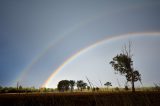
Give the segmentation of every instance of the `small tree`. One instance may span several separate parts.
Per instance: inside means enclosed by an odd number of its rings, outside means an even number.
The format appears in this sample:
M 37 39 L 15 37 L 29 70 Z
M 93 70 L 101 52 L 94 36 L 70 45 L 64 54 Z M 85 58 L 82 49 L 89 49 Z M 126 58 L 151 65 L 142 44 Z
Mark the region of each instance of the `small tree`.
M 126 84 L 124 90 L 128 91 L 129 89 L 127 85 Z
M 107 86 L 107 90 L 110 86 L 112 86 L 111 82 L 107 82 L 103 85 Z
M 114 69 L 114 70 L 118 72 L 122 75 L 125 75 L 127 81 L 130 82 L 131 82 L 132 88 L 132 92 L 135 92 L 134 82 L 138 81 L 138 79 L 141 83 L 141 76 L 137 70 L 134 70 L 133 66 L 133 62 L 131 52 L 131 44 L 129 41 L 129 45 L 127 50 L 126 45 L 124 47 L 122 51 L 123 52 L 114 57 L 112 61 L 110 63 Z
M 84 82 L 82 85 L 82 89 L 86 89 L 87 85 L 88 84 Z
M 3 88 L 0 84 L 0 89 L 2 89 Z
M 128 91 L 129 90 L 128 86 L 128 82 L 126 82 L 125 85 L 124 90 Z
M 23 88 L 20 84 L 19 89 L 20 90 L 24 89 Z
M 82 89 L 86 89 L 87 83 L 83 82 L 83 80 L 79 80 L 78 82 L 77 80 L 77 85 L 78 91 L 80 89 L 82 92 Z
M 96 87 L 96 91 L 98 92 L 99 91 L 99 87 Z
M 72 92 L 74 90 L 75 82 L 74 80 L 70 80 L 69 83 L 71 91 Z
M 93 93 L 96 89 L 94 86 L 92 89 Z
M 90 90 L 90 86 L 87 86 L 87 90 L 89 91 Z
M 69 90 L 69 86 L 70 84 L 68 80 L 62 80 L 58 83 L 57 87 L 59 91 L 65 91 Z

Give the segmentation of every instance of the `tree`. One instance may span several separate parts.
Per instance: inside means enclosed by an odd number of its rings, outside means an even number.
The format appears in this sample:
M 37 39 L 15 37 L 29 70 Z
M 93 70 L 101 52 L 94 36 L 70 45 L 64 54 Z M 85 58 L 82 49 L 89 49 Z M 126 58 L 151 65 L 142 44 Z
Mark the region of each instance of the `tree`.
M 75 84 L 75 81 L 74 80 L 70 80 L 69 83 L 71 91 L 72 92 L 74 88 Z
M 83 82 L 83 80 L 79 80 L 78 82 L 77 80 L 77 85 L 78 91 L 80 89 L 82 92 L 82 89 L 86 89 L 87 83 Z
M 81 87 L 83 82 L 84 81 L 81 80 L 77 81 L 76 85 L 77 84 L 78 91 L 79 90 L 80 90 Z
M 20 90 L 24 89 L 23 88 L 20 84 L 19 89 Z
M 107 86 L 107 88 L 108 90 L 109 86 L 112 86 L 111 82 L 107 82 L 103 85 Z
M 128 86 L 128 82 L 126 82 L 125 85 L 124 90 L 128 91 L 129 90 Z
M 129 42 L 128 50 L 126 46 L 126 44 L 122 50 L 122 53 L 121 53 L 114 57 L 112 61 L 110 63 L 114 69 L 114 70 L 118 72 L 122 75 L 125 75 L 127 82 L 131 82 L 132 88 L 132 92 L 135 92 L 134 82 L 138 81 L 138 79 L 141 83 L 141 76 L 138 71 L 139 70 L 134 70 L 133 66 L 133 62 L 131 52 L 131 42 Z
M 99 87 L 96 87 L 96 91 L 99 91 Z
M 87 90 L 89 91 L 90 90 L 90 86 L 87 86 Z
M 87 85 L 88 84 L 84 82 L 82 85 L 82 89 L 86 89 Z
M 0 90 L 3 89 L 2 85 L 1 87 L 0 85 Z
M 67 80 L 62 80 L 58 83 L 57 87 L 59 91 L 65 91 L 69 90 L 70 82 Z

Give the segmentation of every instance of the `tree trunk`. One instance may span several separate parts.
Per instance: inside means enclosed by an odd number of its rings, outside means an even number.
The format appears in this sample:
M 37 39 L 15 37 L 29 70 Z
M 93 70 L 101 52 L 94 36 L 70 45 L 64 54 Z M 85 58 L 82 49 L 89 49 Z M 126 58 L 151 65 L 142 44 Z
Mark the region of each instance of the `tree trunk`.
M 132 92 L 135 92 L 134 81 L 132 81 Z
M 135 92 L 134 81 L 134 76 L 132 72 L 132 82 L 131 80 L 132 88 L 132 92 Z
M 71 88 L 71 92 L 73 92 L 73 85 Z

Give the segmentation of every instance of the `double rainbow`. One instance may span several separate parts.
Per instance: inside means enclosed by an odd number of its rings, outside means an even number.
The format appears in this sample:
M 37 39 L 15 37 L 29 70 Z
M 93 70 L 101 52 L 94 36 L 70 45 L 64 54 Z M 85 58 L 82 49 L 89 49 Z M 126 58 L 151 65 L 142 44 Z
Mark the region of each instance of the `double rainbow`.
M 56 75 L 56 74 L 62 70 L 70 63 L 80 56 L 84 54 L 90 50 L 96 48 L 98 46 L 105 44 L 105 43 L 110 41 L 123 39 L 129 37 L 133 36 L 132 37 L 147 36 L 159 36 L 160 38 L 160 32 L 137 32 L 133 33 L 123 34 L 115 36 L 111 36 L 99 41 L 95 42 L 95 43 L 88 46 L 80 50 L 76 53 L 67 59 L 55 70 L 53 72 L 44 83 L 42 86 L 43 87 L 48 87 L 49 85 L 52 81 L 52 80 Z

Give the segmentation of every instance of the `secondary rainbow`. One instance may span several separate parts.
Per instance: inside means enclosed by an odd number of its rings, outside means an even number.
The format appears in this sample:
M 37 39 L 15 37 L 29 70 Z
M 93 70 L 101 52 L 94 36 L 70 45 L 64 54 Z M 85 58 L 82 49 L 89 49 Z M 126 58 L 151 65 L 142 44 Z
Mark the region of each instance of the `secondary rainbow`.
M 27 74 L 30 70 L 43 56 L 52 48 L 54 48 L 55 45 L 56 47 L 58 43 L 63 40 L 66 36 L 82 27 L 90 23 L 96 21 L 94 20 L 100 19 L 106 15 L 105 11 L 104 13 L 98 14 L 100 15 L 95 15 L 94 17 L 86 19 L 87 20 L 83 20 L 79 23 L 70 28 L 60 35 L 59 34 L 59 38 L 55 41 L 52 41 L 43 51 L 34 58 L 31 61 L 28 65 L 27 64 L 25 68 L 24 66 L 24 68 L 21 72 L 13 82 L 17 82 L 16 83 L 20 81 L 23 81 L 23 78 L 24 80 Z M 121 12 L 122 11 L 126 10 L 126 9 L 119 9 L 121 10 L 116 11 L 118 10 L 113 10 L 108 13 L 106 14 L 110 16 L 111 16 Z M 127 10 L 132 9 L 140 7 L 141 9 L 142 5 L 141 6 L 137 5 L 137 6 L 128 7 L 127 6 Z M 143 6 L 149 6 L 150 4 L 146 5 Z M 82 51 L 81 49 L 79 52 Z M 67 58 L 66 62 L 68 60 Z
M 30 64 L 27 65 L 21 72 L 14 82 L 17 82 L 15 83 L 22 81 L 23 81 L 23 78 L 24 80 L 26 76 L 30 69 L 44 56 L 49 50 L 54 48 L 54 47 L 58 45 L 58 43 L 60 43 L 64 38 L 65 40 L 65 37 L 69 36 L 69 34 L 73 32 L 79 28 L 83 26 L 93 20 L 95 20 L 93 19 L 91 20 L 84 20 L 81 22 L 77 24 L 72 27 L 71 27 L 60 35 L 59 36 L 57 39 L 52 41 L 43 51 L 34 58 L 32 60 L 30 63 Z
M 160 32 L 133 32 L 135 33 L 120 34 L 122 35 L 112 36 L 108 37 L 102 40 L 98 41 L 97 42 L 86 47 L 80 50 L 76 53 L 67 59 L 55 70 L 53 72 L 44 83 L 42 86 L 43 87 L 48 87 L 49 85 L 52 81 L 52 80 L 58 72 L 59 72 L 63 69 L 70 63 L 81 55 L 92 49 L 97 47 L 98 46 L 105 44 L 107 42 L 115 40 L 122 39 L 128 37 L 135 36 L 133 37 L 146 36 L 160 36 Z
M 22 81 L 23 81 L 23 78 L 24 80 L 26 76 L 29 71 L 42 57 L 51 49 L 52 49 L 58 45 L 58 43 L 59 43 L 64 39 L 69 36 L 69 34 L 75 31 L 91 22 L 94 22 L 94 20 L 98 19 L 98 18 L 103 16 L 103 15 L 101 16 L 96 16 L 93 18 L 92 16 L 92 19 L 88 18 L 90 19 L 83 20 L 77 24 L 76 24 L 73 26 L 69 28 L 64 32 L 61 34 L 57 36 L 59 37 L 55 40 L 54 40 L 50 43 L 49 44 L 43 51 L 34 58 L 31 60 L 30 64 L 29 64 L 23 69 L 19 75 L 15 80 L 14 82 L 17 82 L 15 83 Z

